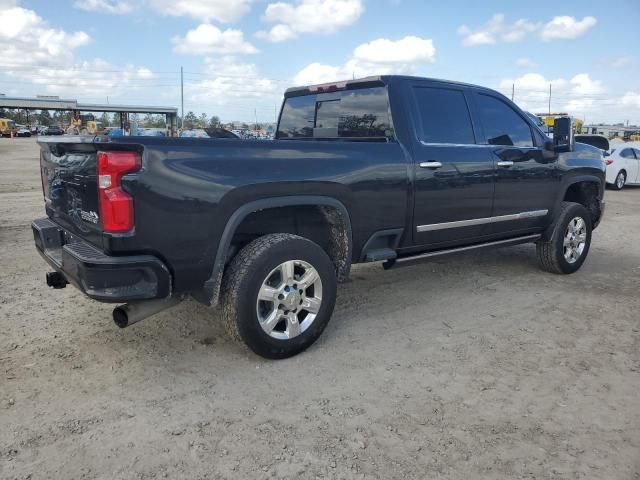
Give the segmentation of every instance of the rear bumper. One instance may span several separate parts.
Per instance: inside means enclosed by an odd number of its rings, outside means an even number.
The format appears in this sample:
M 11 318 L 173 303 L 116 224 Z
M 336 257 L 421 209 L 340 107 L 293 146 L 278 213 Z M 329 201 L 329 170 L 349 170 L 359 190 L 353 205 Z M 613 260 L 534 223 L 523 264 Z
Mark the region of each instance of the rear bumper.
M 70 235 L 61 227 L 48 218 L 32 221 L 32 229 L 37 250 L 52 268 L 61 274 L 72 284 L 89 297 L 102 302 L 124 302 L 168 297 L 171 293 L 171 276 L 167 267 L 157 258 L 151 255 L 120 256 L 116 257 L 107 255 L 90 244 Z

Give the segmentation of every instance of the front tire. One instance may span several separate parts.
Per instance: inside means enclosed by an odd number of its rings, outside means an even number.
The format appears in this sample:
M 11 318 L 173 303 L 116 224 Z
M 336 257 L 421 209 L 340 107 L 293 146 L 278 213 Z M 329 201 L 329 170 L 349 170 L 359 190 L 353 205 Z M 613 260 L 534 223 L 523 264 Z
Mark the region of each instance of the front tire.
M 321 247 L 308 239 L 294 235 L 281 233 L 262 236 L 246 246 L 234 257 L 225 274 L 222 287 L 222 316 L 225 327 L 231 337 L 246 344 L 253 351 L 264 358 L 279 359 L 290 357 L 303 351 L 316 341 L 330 320 L 335 303 L 337 283 L 333 263 Z
M 622 169 L 617 175 L 614 182 L 612 186 L 613 189 L 618 191 L 623 189 L 624 186 L 626 182 L 626 172 Z
M 592 228 L 591 217 L 587 209 L 581 204 L 570 202 L 563 202 L 556 220 L 553 226 L 553 230 L 549 240 L 536 242 L 537 255 L 541 268 L 552 273 L 563 274 L 570 274 L 576 272 L 583 264 L 587 256 L 590 246 L 592 234 Z

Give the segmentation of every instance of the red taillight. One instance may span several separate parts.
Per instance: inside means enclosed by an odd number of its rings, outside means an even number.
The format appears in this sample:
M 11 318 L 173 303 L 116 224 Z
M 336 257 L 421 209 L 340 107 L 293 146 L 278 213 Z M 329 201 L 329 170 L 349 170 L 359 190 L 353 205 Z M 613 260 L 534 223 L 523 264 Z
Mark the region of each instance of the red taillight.
M 103 232 L 116 233 L 126 232 L 132 230 L 134 226 L 133 198 L 121 188 L 120 182 L 123 175 L 139 170 L 141 166 L 140 156 L 136 152 L 118 151 L 100 151 L 97 155 L 97 165 L 98 199 L 101 225 Z
M 612 164 L 613 162 L 613 160 L 611 159 L 606 159 L 605 161 L 605 165 L 607 166 Z

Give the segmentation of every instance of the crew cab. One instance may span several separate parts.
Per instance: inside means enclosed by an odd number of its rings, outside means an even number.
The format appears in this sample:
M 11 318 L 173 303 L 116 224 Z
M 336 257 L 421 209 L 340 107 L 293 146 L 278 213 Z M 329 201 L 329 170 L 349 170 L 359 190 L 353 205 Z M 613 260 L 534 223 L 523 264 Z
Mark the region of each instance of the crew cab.
M 125 303 L 114 310 L 115 323 L 122 328 L 189 297 L 212 307 L 231 335 L 260 355 L 271 358 L 284 358 L 301 352 L 319 337 L 332 315 L 338 283 L 347 280 L 352 263 L 381 262 L 388 269 L 419 260 L 476 249 L 535 242 L 541 268 L 561 275 L 576 272 L 588 256 L 592 231 L 602 219 L 605 166 L 599 149 L 573 141 L 570 119 L 557 119 L 551 141 L 517 105 L 493 90 L 463 83 L 404 76 L 380 76 L 286 90 L 274 141 L 147 137 L 83 137 L 41 138 L 41 171 L 47 216 L 32 223 L 36 247 L 52 268 L 46 282 L 57 289 L 71 283 L 89 297 L 102 302 Z

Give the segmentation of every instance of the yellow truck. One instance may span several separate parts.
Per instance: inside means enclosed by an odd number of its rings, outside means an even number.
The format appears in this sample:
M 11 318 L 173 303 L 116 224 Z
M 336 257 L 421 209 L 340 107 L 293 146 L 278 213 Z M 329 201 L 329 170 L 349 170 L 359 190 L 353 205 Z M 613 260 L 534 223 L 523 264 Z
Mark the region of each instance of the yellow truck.
M 99 121 L 95 121 L 95 117 L 92 114 L 84 115 L 79 114 L 74 116 L 66 133 L 72 135 L 101 135 L 106 134 L 106 127 Z
M 0 135 L 2 136 L 9 137 L 13 135 L 15 136 L 17 132 L 17 128 L 14 120 L 4 118 L 0 118 Z

